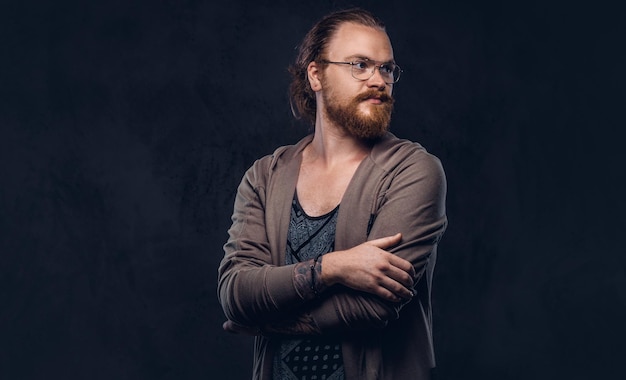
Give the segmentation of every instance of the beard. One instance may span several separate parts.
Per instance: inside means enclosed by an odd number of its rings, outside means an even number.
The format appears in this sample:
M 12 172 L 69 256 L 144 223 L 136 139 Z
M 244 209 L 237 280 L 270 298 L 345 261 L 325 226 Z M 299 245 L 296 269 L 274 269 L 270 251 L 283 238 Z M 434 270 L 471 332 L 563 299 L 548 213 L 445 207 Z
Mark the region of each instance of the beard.
M 392 96 L 378 90 L 369 90 L 357 96 L 346 104 L 339 104 L 334 98 L 332 90 L 323 92 L 323 98 L 325 106 L 325 112 L 328 119 L 351 135 L 359 139 L 371 141 L 380 138 L 387 132 L 390 123 L 394 100 Z M 380 98 L 381 104 L 370 105 L 370 114 L 364 114 L 359 108 L 360 104 L 371 98 Z

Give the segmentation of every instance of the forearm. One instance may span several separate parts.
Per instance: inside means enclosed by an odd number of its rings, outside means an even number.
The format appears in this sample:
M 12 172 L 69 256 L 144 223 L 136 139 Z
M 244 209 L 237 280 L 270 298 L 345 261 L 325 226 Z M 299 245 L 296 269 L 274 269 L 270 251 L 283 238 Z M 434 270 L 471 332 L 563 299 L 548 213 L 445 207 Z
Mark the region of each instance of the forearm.
M 320 333 L 331 331 L 350 331 L 383 328 L 390 322 L 399 318 L 402 310 L 408 302 L 427 302 L 428 295 L 415 290 L 422 287 L 418 284 L 423 281 L 429 281 L 422 275 L 428 271 L 432 271 L 436 261 L 430 259 L 432 252 L 436 251 L 436 245 L 425 244 L 420 246 L 410 245 L 414 251 L 413 255 L 420 258 L 411 263 L 415 267 L 413 291 L 415 296 L 408 298 L 403 298 L 398 301 L 390 301 L 368 292 L 349 288 L 342 285 L 335 285 L 331 287 L 322 294 L 317 302 L 309 304 L 305 312 L 311 317 L 311 324 L 315 326 Z M 406 252 L 399 252 L 400 255 L 406 255 Z M 322 264 L 326 263 L 322 259 Z
M 398 318 L 400 308 L 413 297 L 413 268 L 412 264 L 382 250 L 400 242 L 401 234 L 387 238 L 365 243 L 348 251 L 331 252 L 317 259 L 297 264 L 294 270 L 294 284 L 299 294 L 307 301 L 316 301 L 303 305 L 302 312 L 293 317 L 271 322 L 272 327 L 280 332 L 288 334 L 301 334 L 320 333 L 320 325 L 326 330 L 346 330 L 384 327 L 391 320 Z
M 321 279 L 322 265 L 321 257 L 298 263 L 294 266 L 293 276 L 293 282 L 296 290 L 301 296 L 303 300 L 310 301 L 317 300 L 328 287 Z M 270 322 L 261 327 L 264 334 L 275 335 L 315 335 L 320 333 L 320 329 L 306 309 L 303 311 L 281 319 Z
M 298 313 L 292 314 L 284 318 L 270 322 L 259 328 L 266 335 L 317 335 L 330 332 L 342 332 L 384 328 L 390 320 L 398 319 L 400 304 L 391 305 L 371 295 L 364 293 L 355 293 L 348 289 L 342 288 L 347 292 L 334 294 L 329 297 L 322 297 L 318 302 L 303 309 Z M 341 304 L 348 307 L 337 307 Z
M 322 264 L 321 255 L 315 259 L 308 260 L 304 262 L 300 262 L 295 265 L 293 273 L 293 282 L 296 290 L 304 300 L 311 300 L 320 296 L 328 287 L 326 283 L 322 279 L 321 272 L 322 274 Z
M 268 332 L 288 334 L 295 333 L 313 334 L 318 329 L 314 324 L 308 325 L 311 318 L 303 315 L 293 314 L 296 309 L 301 310 L 309 303 L 318 299 L 328 287 L 320 280 L 321 267 L 321 260 L 312 259 L 294 265 L 274 267 L 268 265 L 257 268 L 240 266 L 227 269 L 228 273 L 219 277 L 223 280 L 219 283 L 220 299 L 227 317 L 239 325 L 251 327 L 264 327 Z M 285 319 L 285 315 L 292 316 Z
M 294 266 L 276 266 L 268 265 L 256 266 L 238 263 L 229 267 L 226 263 L 222 265 L 223 270 L 220 274 L 220 280 L 218 284 L 219 298 L 225 314 L 228 319 L 245 326 L 259 326 L 277 318 L 301 305 L 304 301 L 293 285 L 293 274 Z

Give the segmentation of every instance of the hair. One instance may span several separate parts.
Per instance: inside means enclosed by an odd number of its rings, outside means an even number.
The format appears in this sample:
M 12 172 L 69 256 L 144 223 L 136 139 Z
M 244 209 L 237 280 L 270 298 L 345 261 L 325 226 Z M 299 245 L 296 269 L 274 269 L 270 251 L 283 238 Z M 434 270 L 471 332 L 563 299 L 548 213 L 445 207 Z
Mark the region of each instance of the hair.
M 313 124 L 315 123 L 316 113 L 316 98 L 308 80 L 307 68 L 310 63 L 321 59 L 331 39 L 342 24 L 350 22 L 374 28 L 385 30 L 384 23 L 368 11 L 358 8 L 352 8 L 333 12 L 325 16 L 313 26 L 305 36 L 298 48 L 298 54 L 295 61 L 288 69 L 292 77 L 292 81 L 289 88 L 290 103 L 292 112 L 296 119 L 303 118 Z

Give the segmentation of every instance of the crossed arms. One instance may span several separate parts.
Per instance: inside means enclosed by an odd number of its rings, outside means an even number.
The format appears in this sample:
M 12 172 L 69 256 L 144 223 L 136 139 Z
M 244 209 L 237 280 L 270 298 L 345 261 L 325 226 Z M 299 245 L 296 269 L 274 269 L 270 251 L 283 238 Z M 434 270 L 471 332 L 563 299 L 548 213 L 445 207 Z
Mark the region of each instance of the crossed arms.
M 265 189 L 251 170 L 246 174 L 238 190 L 229 241 L 224 248 L 226 253 L 219 268 L 219 297 L 228 320 L 223 324 L 226 331 L 250 334 L 319 334 L 329 331 L 384 327 L 390 321 L 399 317 L 402 307 L 412 298 L 416 284 L 422 277 L 446 225 L 445 208 L 445 177 L 438 161 L 420 162 L 419 170 L 412 170 L 410 165 L 395 175 L 377 211 L 377 215 L 369 236 L 370 240 L 347 249 L 328 253 L 316 262 L 314 260 L 287 266 L 273 265 L 265 222 Z

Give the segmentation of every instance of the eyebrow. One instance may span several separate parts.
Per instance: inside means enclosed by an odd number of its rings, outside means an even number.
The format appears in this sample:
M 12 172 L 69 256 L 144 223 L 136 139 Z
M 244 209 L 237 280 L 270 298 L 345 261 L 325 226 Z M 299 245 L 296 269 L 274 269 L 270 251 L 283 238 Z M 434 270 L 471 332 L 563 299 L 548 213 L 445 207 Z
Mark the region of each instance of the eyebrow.
M 356 59 L 373 61 L 374 62 L 379 62 L 382 64 L 388 64 L 390 63 L 395 64 L 395 60 L 393 59 L 386 61 L 377 61 L 369 57 L 361 55 L 356 54 L 354 55 L 353 55 L 346 57 L 346 60 L 350 61 Z

